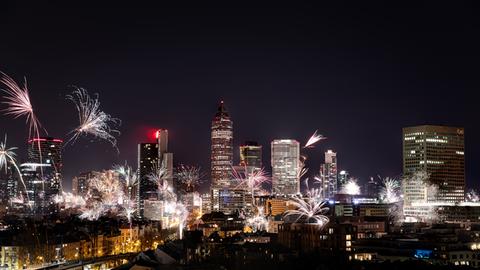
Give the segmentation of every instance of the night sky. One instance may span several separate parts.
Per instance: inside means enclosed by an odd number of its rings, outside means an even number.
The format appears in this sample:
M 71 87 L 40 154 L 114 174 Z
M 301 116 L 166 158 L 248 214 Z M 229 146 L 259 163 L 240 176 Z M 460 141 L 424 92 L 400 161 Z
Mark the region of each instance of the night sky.
M 329 138 L 308 151 L 310 171 L 317 171 L 325 150 L 332 149 L 338 152 L 339 167 L 346 170 L 364 182 L 371 176 L 399 176 L 402 170 L 401 127 L 423 124 L 465 126 L 467 185 L 478 187 L 480 155 L 477 94 L 479 87 L 480 39 L 479 10 L 468 2 L 450 1 L 448 6 L 432 2 L 407 6 L 387 6 L 383 3 L 323 5 L 283 6 L 231 6 L 211 5 L 151 6 L 134 1 L 122 6 L 115 2 L 102 5 L 77 1 L 73 4 L 49 2 L 32 4 L 0 3 L 0 69 L 20 81 L 27 76 L 33 105 L 38 117 L 51 136 L 64 137 L 77 123 L 77 114 L 72 104 L 65 100 L 69 85 L 77 85 L 99 94 L 103 110 L 123 120 L 119 142 L 120 155 L 107 143 L 83 138 L 64 150 L 65 185 L 69 190 L 71 178 L 82 171 L 108 169 L 112 164 L 128 162 L 136 167 L 136 144 L 151 140 L 155 128 L 168 128 L 170 136 L 170 148 L 177 163 L 200 165 L 208 176 L 210 165 L 210 123 L 220 100 L 224 100 L 234 122 L 235 162 L 238 162 L 238 146 L 246 140 L 256 140 L 264 146 L 264 164 L 270 166 L 270 141 L 277 138 L 294 138 L 304 143 L 316 129 Z M 0 116 L 0 134 L 8 133 L 8 144 L 18 146 L 20 159 L 26 157 L 26 141 L 28 133 L 23 120 Z

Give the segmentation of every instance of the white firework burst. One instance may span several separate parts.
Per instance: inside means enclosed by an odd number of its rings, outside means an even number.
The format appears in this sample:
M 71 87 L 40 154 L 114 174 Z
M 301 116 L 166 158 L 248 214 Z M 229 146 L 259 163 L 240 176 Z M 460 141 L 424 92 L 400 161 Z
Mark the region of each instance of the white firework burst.
M 257 210 L 255 214 L 246 220 L 247 224 L 251 229 L 252 227 L 253 232 L 261 231 L 265 231 L 267 229 L 268 223 L 264 212 L 264 208 L 262 207 L 257 207 Z
M 290 216 L 294 219 L 293 223 L 302 223 L 311 224 L 311 223 L 320 225 L 322 227 L 326 225 L 329 221 L 329 218 L 325 214 L 328 212 L 329 208 L 325 206 L 325 201 L 319 201 L 309 197 L 302 198 L 300 197 L 294 197 L 289 200 L 289 204 L 293 205 L 295 209 L 287 210 L 283 216 L 284 220 L 288 220 Z
M 400 191 L 400 185 L 398 180 L 397 179 L 387 177 L 387 178 L 383 179 L 382 184 L 383 185 L 380 191 L 380 199 L 382 202 L 389 203 L 394 203 L 400 201 L 401 199 L 399 195 Z
M 170 173 L 164 164 L 160 166 L 154 166 L 154 167 L 153 171 L 146 176 L 148 180 L 156 184 L 157 188 L 158 195 L 164 199 L 167 200 L 172 200 L 176 197 L 173 191 L 173 189 L 168 182 L 168 180 L 171 176 Z
M 92 98 L 85 89 L 76 87 L 72 94 L 66 96 L 66 98 L 74 103 L 79 115 L 79 126 L 72 131 L 72 137 L 68 140 L 75 142 L 81 135 L 89 135 L 99 139 L 105 140 L 112 144 L 118 151 L 117 144 L 117 140 L 115 136 L 121 133 L 116 129 L 121 123 L 120 119 L 111 116 L 100 110 L 100 103 L 98 99 L 98 93 Z
M 354 179 L 349 179 L 342 187 L 339 193 L 341 194 L 354 195 L 360 195 L 360 188 L 356 180 Z
M 312 136 L 309 139 L 303 148 L 310 148 L 314 147 L 314 146 L 318 141 L 326 139 L 323 135 L 319 134 L 317 134 L 318 130 L 316 130 Z
M 203 181 L 203 175 L 201 172 L 200 167 L 184 165 L 182 163 L 177 169 L 175 176 L 181 184 L 184 192 L 194 192 L 199 186 Z

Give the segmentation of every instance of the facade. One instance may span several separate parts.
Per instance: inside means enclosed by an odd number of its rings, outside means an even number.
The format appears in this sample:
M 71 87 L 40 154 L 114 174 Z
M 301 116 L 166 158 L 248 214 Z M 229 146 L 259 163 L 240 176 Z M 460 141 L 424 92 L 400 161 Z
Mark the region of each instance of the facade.
M 247 141 L 244 145 L 240 146 L 240 166 L 243 166 L 247 168 L 247 172 L 251 172 L 256 170 L 260 170 L 262 167 L 262 146 L 258 145 L 258 143 L 257 142 Z
M 408 127 L 403 129 L 403 173 L 407 176 L 411 176 L 416 172 L 423 171 L 429 174 L 428 182 L 438 187 L 436 200 L 443 202 L 459 202 L 464 201 L 465 185 L 464 134 L 464 128 L 454 127 L 424 125 L 422 126 Z
M 329 149 L 325 154 L 325 163 L 320 165 L 320 173 L 322 185 L 323 198 L 333 198 L 338 191 L 337 180 L 338 182 L 337 167 L 337 160 L 336 153 Z
M 289 139 L 273 140 L 271 146 L 272 183 L 272 194 L 289 195 L 300 193 L 300 183 L 299 179 L 300 167 L 300 145 L 298 141 Z
M 233 123 L 222 101 L 219 106 L 217 111 L 212 121 L 211 130 L 211 190 L 211 199 L 212 211 L 221 211 L 219 193 L 227 190 L 231 187 L 232 177 L 231 175 L 233 163 Z
M 219 199 L 219 207 L 220 211 L 226 214 L 232 214 L 242 209 L 247 209 L 247 204 L 250 200 L 249 194 L 243 189 L 229 188 L 220 190 L 218 195 Z
M 209 193 L 205 193 L 201 195 L 202 203 L 202 213 L 206 214 L 211 212 L 212 207 L 211 204 L 211 194 Z

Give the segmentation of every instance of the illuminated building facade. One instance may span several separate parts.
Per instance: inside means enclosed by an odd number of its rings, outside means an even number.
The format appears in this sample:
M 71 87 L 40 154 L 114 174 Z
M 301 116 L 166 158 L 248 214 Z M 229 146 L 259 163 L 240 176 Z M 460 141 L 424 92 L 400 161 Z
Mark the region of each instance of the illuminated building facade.
M 341 170 L 338 174 L 338 178 L 337 187 L 339 189 L 341 189 L 343 185 L 345 185 L 348 181 L 350 177 L 349 172 L 345 170 Z
M 220 200 L 219 196 L 221 191 L 229 189 L 232 181 L 231 173 L 233 162 L 233 123 L 222 101 L 219 106 L 217 111 L 212 121 L 211 130 L 211 175 L 212 185 L 211 189 L 212 207 L 212 211 L 220 211 Z
M 62 158 L 63 140 L 50 137 L 42 137 L 32 139 L 28 141 L 28 162 L 22 165 L 22 174 L 26 183 L 30 200 L 33 199 L 35 214 L 41 214 L 45 215 L 57 212 L 56 205 L 52 203 L 53 197 L 61 192 L 63 163 Z
M 337 183 L 338 179 L 337 174 L 337 160 L 336 153 L 329 149 L 325 154 L 325 163 L 321 164 L 320 169 L 320 177 L 321 177 L 323 197 L 326 198 L 333 198 L 336 193 L 337 193 L 338 189 Z
M 464 141 L 464 129 L 456 127 L 435 126 L 429 125 L 422 126 L 408 127 L 403 129 L 403 171 L 404 175 L 409 176 L 416 172 L 426 172 L 429 176 L 428 182 L 438 187 L 436 200 L 440 202 L 464 202 L 465 182 Z
M 292 195 L 300 192 L 299 172 L 300 168 L 300 145 L 298 141 L 288 139 L 272 140 L 271 147 L 272 182 L 272 191 L 274 194 L 287 195 Z

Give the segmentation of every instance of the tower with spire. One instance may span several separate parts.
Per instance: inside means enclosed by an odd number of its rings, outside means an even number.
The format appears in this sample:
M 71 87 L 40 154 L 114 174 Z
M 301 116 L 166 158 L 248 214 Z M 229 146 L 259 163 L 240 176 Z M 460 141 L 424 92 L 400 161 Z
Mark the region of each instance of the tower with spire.
M 211 170 L 213 210 L 217 210 L 218 204 L 215 199 L 219 197 L 215 195 L 215 190 L 229 189 L 231 182 L 231 171 L 233 163 L 233 123 L 223 101 L 221 101 L 217 111 L 212 121 L 211 130 Z

